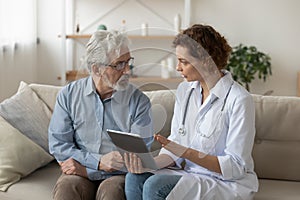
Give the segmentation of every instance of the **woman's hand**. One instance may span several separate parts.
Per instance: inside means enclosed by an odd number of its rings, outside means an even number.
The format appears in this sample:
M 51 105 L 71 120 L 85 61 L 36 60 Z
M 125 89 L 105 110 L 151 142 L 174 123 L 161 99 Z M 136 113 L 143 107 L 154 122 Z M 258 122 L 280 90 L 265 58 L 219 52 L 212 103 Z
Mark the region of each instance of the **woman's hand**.
M 171 141 L 172 140 L 170 140 L 163 136 L 158 134 L 155 134 L 154 136 L 155 140 L 157 140 L 162 146 L 162 147 L 166 149 L 174 154 L 179 157 L 185 157 L 184 153 L 185 154 L 187 152 L 188 148 Z
M 127 152 L 125 154 L 124 152 L 124 157 L 125 165 L 127 168 L 128 172 L 132 173 L 139 174 L 146 172 L 151 171 L 150 169 L 146 168 L 143 167 L 141 160 L 136 154 Z
M 176 143 L 171 141 L 164 137 L 156 134 L 154 137 L 158 142 L 162 144 L 162 147 L 166 149 L 176 155 L 176 156 L 184 158 L 189 160 L 197 164 L 210 170 L 222 174 L 218 159 L 216 156 L 205 154 L 194 149 L 185 147 Z

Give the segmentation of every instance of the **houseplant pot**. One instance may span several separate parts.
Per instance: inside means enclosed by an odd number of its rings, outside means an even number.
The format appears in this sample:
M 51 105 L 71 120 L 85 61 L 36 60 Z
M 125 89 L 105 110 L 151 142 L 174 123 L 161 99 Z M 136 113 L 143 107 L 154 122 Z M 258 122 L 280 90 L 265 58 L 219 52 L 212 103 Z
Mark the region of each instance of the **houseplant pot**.
M 268 55 L 257 50 L 257 48 L 253 46 L 248 46 L 241 44 L 237 46 L 233 47 L 233 50 L 230 56 L 227 68 L 232 74 L 234 80 L 238 82 L 242 85 L 250 92 L 250 83 L 256 78 L 262 79 L 266 81 L 267 76 L 272 75 L 271 64 L 271 59 Z

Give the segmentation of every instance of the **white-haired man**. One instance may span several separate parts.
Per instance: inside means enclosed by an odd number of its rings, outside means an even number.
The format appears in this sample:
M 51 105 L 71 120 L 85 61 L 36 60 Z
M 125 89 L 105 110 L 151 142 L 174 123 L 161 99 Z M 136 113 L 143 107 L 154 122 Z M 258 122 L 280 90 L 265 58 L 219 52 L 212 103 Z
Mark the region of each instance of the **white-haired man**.
M 129 83 L 129 77 L 128 72 L 133 60 L 128 47 L 128 38 L 123 34 L 117 31 L 97 31 L 92 36 L 86 46 L 86 57 L 85 61 L 90 72 L 90 76 L 70 83 L 63 88 L 58 95 L 52 118 L 49 127 L 49 149 L 61 166 L 62 174 L 58 180 L 53 191 L 53 199 L 107 199 L 125 199 L 124 192 L 124 160 L 111 141 L 106 131 L 108 129 L 113 129 L 121 131 L 137 133 L 142 136 L 149 148 L 153 139 L 152 135 L 153 131 L 150 100 L 144 94 Z

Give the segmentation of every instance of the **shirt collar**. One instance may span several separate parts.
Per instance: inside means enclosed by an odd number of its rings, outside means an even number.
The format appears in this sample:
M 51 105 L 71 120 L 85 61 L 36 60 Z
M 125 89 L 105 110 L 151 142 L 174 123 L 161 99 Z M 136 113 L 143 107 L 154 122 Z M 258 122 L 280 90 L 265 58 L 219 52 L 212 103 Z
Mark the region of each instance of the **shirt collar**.
M 121 104 L 128 104 L 130 100 L 130 99 L 132 96 L 136 89 L 133 85 L 129 83 L 128 87 L 125 90 L 121 91 L 114 91 L 114 93 L 112 95 L 111 99 L 112 99 L 118 103 Z
M 92 93 L 93 93 L 97 94 L 95 86 L 91 75 L 90 77 L 89 75 L 86 86 L 85 87 L 85 91 L 84 95 L 87 96 L 91 94 Z
M 225 75 L 222 77 L 221 78 L 216 84 L 210 91 L 210 93 L 214 96 L 218 98 L 223 99 L 227 96 L 226 95 L 231 87 L 233 83 L 234 82 L 232 77 L 230 73 L 231 72 L 225 71 L 227 70 L 222 70 L 222 71 Z
M 199 83 L 200 85 L 199 81 L 191 81 L 193 82 L 189 82 L 191 88 L 197 89 L 195 88 L 199 87 Z
M 214 100 L 216 98 L 225 98 L 225 97 L 228 92 L 228 91 L 232 85 L 234 80 L 233 79 L 230 72 L 226 70 L 222 70 L 222 71 L 224 74 L 224 75 L 216 84 L 210 91 L 210 92 L 212 96 L 212 100 Z M 199 88 L 200 90 L 200 94 L 202 91 L 202 87 L 200 87 L 200 82 L 198 81 L 191 81 L 193 82 L 189 82 L 190 88 L 193 89 Z

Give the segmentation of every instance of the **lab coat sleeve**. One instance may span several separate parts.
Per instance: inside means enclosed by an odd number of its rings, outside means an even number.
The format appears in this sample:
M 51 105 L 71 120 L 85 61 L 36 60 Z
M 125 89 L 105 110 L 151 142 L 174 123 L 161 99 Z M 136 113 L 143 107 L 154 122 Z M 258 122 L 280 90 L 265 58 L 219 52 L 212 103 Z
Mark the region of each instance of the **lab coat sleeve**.
M 249 171 L 253 171 L 253 161 L 251 156 L 255 134 L 255 109 L 252 97 L 250 95 L 243 97 L 239 97 L 231 104 L 229 110 L 232 110 L 228 113 L 229 117 L 228 132 L 226 141 L 225 156 L 218 156 L 218 160 L 221 168 L 222 174 L 222 179 L 227 180 L 234 180 L 243 178 Z

